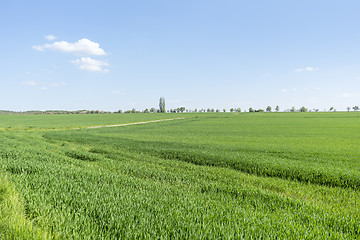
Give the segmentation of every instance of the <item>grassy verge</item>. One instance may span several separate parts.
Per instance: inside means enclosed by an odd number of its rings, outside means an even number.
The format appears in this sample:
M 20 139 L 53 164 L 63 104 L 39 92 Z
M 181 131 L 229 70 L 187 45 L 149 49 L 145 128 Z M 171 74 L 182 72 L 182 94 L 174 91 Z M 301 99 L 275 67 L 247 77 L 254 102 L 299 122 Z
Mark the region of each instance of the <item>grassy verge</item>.
M 14 239 L 18 240 L 22 239 L 27 240 L 34 239 L 53 239 L 46 232 L 41 229 L 34 227 L 30 221 L 26 218 L 25 214 L 25 210 L 22 202 L 20 198 L 13 185 L 9 182 L 7 177 L 3 174 L 0 173 L 0 239 Z

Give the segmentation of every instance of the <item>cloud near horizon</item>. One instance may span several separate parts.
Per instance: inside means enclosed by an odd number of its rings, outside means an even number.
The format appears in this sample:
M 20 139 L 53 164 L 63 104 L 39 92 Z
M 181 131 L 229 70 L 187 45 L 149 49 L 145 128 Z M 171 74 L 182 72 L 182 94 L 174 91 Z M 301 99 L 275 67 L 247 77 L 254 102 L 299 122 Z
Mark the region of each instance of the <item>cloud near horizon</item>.
M 74 54 L 78 56 L 88 56 L 93 55 L 98 56 L 103 55 L 107 55 L 105 51 L 99 47 L 99 43 L 93 42 L 88 39 L 84 38 L 72 43 L 70 43 L 66 41 L 58 41 L 50 44 L 38 45 L 34 45 L 33 48 L 34 49 L 38 51 L 44 51 L 45 49 L 49 49 Z M 49 40 L 55 36 L 50 35 L 45 37 L 45 38 Z
M 108 71 L 110 70 L 106 69 L 103 68 L 110 65 L 106 62 L 98 60 L 93 59 L 89 57 L 81 57 L 81 59 L 78 59 L 70 61 L 72 64 L 80 66 L 79 67 L 79 69 L 94 72 L 110 72 Z
M 307 67 L 303 68 L 295 69 L 296 72 L 301 72 L 306 71 L 310 72 L 314 71 L 318 71 L 319 69 L 320 68 L 312 67 Z
M 356 98 L 360 97 L 360 94 L 358 93 L 342 93 L 340 96 L 344 98 Z
M 55 82 L 51 83 L 45 82 L 27 81 L 23 82 L 22 83 L 22 84 L 34 87 L 36 86 L 41 90 L 47 90 L 51 88 L 56 88 L 63 87 L 67 85 L 65 82 Z

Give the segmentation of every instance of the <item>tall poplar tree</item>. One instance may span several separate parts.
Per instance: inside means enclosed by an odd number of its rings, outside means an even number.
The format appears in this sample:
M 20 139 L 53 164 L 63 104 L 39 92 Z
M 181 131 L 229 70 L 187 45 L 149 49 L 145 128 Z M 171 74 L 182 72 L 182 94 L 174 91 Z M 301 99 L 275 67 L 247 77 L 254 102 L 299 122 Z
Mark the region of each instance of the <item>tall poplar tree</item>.
M 165 113 L 165 98 L 163 97 L 161 97 L 159 101 L 159 110 L 161 113 Z

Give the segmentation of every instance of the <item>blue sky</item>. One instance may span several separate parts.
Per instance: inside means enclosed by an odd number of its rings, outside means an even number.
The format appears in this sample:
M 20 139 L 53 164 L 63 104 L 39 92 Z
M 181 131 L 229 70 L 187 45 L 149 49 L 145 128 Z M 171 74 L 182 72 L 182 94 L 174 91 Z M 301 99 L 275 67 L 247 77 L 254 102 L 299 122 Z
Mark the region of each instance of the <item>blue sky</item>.
M 142 0 L 133 1 L 14 1 L 2 2 L 0 9 L 1 46 L 0 69 L 1 92 L 0 99 L 0 109 L 21 111 L 30 110 L 63 109 L 67 110 L 86 109 L 114 110 L 141 109 L 157 107 L 160 96 L 165 96 L 167 108 L 185 107 L 190 108 L 225 108 L 238 107 L 245 109 L 279 105 L 280 110 L 304 106 L 309 108 L 345 110 L 347 106 L 360 105 L 360 1 L 305 0 L 301 1 L 239 1 L 186 0 L 178 1 Z

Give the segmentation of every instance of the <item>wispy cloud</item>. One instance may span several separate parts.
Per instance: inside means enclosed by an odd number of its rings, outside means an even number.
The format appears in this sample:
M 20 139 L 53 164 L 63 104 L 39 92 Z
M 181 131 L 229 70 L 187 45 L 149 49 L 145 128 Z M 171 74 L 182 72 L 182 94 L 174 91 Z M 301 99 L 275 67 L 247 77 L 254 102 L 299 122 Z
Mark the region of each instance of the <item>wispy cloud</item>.
M 62 82 L 58 83 L 51 83 L 50 86 L 55 87 L 61 87 L 66 86 L 66 83 L 65 82 Z
M 27 82 L 22 82 L 22 84 L 35 87 L 36 85 L 39 89 L 43 90 L 47 90 L 51 88 L 57 88 L 66 86 L 66 84 L 65 82 L 55 83 L 42 82 L 30 81 L 25 81 Z
M 89 57 L 81 57 L 81 59 L 72 60 L 71 63 L 75 64 L 73 65 L 78 65 L 80 70 L 85 70 L 93 72 L 109 72 L 108 68 L 107 70 L 103 68 L 110 65 L 106 62 L 98 60 L 93 59 Z
M 102 49 L 100 47 L 99 43 L 93 42 L 88 39 L 84 38 L 72 43 L 70 43 L 66 41 L 61 41 L 55 42 L 50 44 L 38 45 L 33 46 L 33 49 L 40 51 L 45 51 L 43 50 L 49 49 L 63 52 L 67 53 L 71 53 L 80 56 L 88 56 L 93 55 L 97 56 L 102 55 L 106 55 L 106 52 Z
M 53 35 L 48 35 L 44 37 L 46 40 L 52 41 L 56 39 L 57 39 L 57 37 Z
M 300 68 L 293 70 L 296 72 L 303 72 L 305 71 L 310 72 L 317 71 L 320 69 L 316 67 L 303 67 L 305 68 Z
M 281 89 L 281 92 L 287 92 L 289 90 L 285 89 Z
M 22 83 L 25 85 L 35 86 L 38 84 L 34 81 L 27 81 Z

